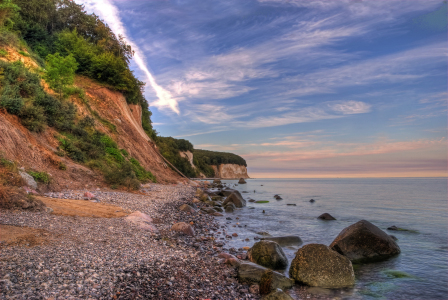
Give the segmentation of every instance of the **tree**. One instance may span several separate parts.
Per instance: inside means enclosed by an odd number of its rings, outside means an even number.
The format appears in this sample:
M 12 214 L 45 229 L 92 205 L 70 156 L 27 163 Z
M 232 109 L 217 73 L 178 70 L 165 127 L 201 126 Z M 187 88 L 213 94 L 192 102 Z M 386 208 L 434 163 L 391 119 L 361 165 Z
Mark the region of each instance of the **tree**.
M 74 80 L 75 72 L 78 66 L 78 65 L 75 59 L 71 54 L 65 57 L 61 56 L 58 52 L 54 54 L 49 54 L 47 57 L 47 71 L 45 77 L 50 87 L 57 91 L 62 99 L 62 94 L 64 87 L 68 86 L 73 84 Z
M 0 0 L 0 28 L 4 27 L 12 27 L 12 23 L 10 18 L 14 16 L 20 9 L 19 6 L 15 5 L 11 0 Z

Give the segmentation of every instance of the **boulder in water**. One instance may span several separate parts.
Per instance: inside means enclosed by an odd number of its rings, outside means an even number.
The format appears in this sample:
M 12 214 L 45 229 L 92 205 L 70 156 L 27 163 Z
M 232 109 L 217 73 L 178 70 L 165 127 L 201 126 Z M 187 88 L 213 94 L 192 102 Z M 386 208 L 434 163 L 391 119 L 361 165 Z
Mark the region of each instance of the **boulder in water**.
M 289 272 L 290 277 L 296 281 L 311 286 L 317 286 L 327 288 L 338 288 L 350 286 L 353 286 L 355 282 L 354 270 L 353 269 L 352 264 L 348 258 L 330 249 L 328 246 L 320 244 L 308 244 L 297 251 L 296 255 L 291 264 Z
M 293 298 L 289 295 L 284 292 L 280 289 L 275 290 L 277 291 L 273 291 L 269 294 L 264 297 L 263 300 L 293 300 Z
M 225 211 L 226 213 L 230 213 L 234 212 L 236 208 L 234 204 L 232 203 L 228 203 L 225 207 Z
M 246 200 L 244 200 L 244 199 L 238 191 L 234 191 L 233 193 L 229 195 L 223 203 L 223 204 L 225 207 L 227 203 L 233 203 L 237 208 L 241 208 L 245 206 L 246 206 Z
M 398 245 L 390 236 L 373 224 L 365 220 L 362 220 L 344 229 L 335 239 L 331 244 L 330 248 L 347 257 L 353 262 L 368 262 L 384 260 L 400 253 L 401 251 Z
M 325 213 L 321 214 L 318 218 L 318 219 L 325 220 L 337 220 L 334 217 L 327 213 Z
M 238 182 L 238 184 L 246 184 L 246 180 L 245 182 L 244 178 L 240 178 Z
M 249 260 L 253 262 L 261 265 L 268 268 L 275 269 L 283 269 L 287 267 L 288 261 L 285 254 L 279 244 L 275 242 L 266 240 L 261 240 L 253 245 L 248 251 L 247 253 Z
M 316 201 L 314 199 L 310 199 L 309 202 L 314 203 Z
M 254 283 L 259 283 L 263 274 L 268 269 L 262 266 L 258 265 L 254 263 L 245 261 L 240 264 L 238 271 L 238 277 L 241 281 L 245 282 Z M 280 273 L 273 270 L 272 275 L 271 288 L 276 289 L 278 288 L 283 289 L 292 288 L 294 281 Z

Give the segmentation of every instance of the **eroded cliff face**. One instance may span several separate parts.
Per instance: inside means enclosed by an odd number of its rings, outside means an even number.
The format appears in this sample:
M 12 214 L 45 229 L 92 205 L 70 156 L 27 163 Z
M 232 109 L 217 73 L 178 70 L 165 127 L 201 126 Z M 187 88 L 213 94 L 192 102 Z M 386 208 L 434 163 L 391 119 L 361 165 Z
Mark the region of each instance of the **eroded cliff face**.
M 247 169 L 245 166 L 234 164 L 222 164 L 218 166 L 211 165 L 215 172 L 215 177 L 220 178 L 227 179 L 246 178 L 250 178 L 247 173 Z
M 193 163 L 193 153 L 189 151 L 184 151 L 186 152 L 180 151 L 179 152 L 180 156 L 188 159 L 190 163 L 193 168 L 197 168 L 196 167 Z

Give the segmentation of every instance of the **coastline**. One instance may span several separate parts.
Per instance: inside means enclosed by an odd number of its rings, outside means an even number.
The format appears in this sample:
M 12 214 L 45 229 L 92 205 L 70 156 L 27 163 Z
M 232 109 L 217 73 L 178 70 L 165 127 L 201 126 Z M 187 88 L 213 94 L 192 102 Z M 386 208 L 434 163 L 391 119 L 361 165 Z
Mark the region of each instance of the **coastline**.
M 163 299 L 259 299 L 259 295 L 251 294 L 248 285 L 240 284 L 236 279 L 236 272 L 234 268 L 226 265 L 218 257 L 223 243 L 215 243 L 220 224 L 209 214 L 181 212 L 178 207 L 193 200 L 196 187 L 181 185 L 171 185 L 151 184 L 144 187 L 141 194 L 102 190 L 90 191 L 101 204 L 109 204 L 121 207 L 128 213 L 138 211 L 145 213 L 153 218 L 153 225 L 158 229 L 158 233 L 145 230 L 121 218 L 103 218 L 55 215 L 44 212 L 12 211 L 2 210 L 1 224 L 42 230 L 46 236 L 44 243 L 35 245 L 20 243 L 14 245 L 1 244 L 0 281 L 2 286 L 1 298 L 52 299 L 137 299 L 142 298 Z M 179 221 L 191 224 L 197 234 L 193 237 L 171 231 L 171 226 Z M 84 190 L 51 194 L 58 198 L 81 198 Z

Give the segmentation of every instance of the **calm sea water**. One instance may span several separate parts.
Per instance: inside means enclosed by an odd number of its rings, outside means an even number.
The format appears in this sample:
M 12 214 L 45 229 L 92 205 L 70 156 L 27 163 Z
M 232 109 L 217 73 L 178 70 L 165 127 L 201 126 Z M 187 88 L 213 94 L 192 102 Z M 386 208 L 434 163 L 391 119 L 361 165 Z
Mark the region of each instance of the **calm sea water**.
M 448 299 L 448 223 L 447 178 L 379 178 L 377 179 L 248 179 L 247 183 L 235 186 L 246 199 L 267 200 L 271 202 L 264 204 L 248 203 L 248 207 L 238 210 L 232 214 L 226 214 L 233 221 L 228 221 L 222 218 L 220 222 L 227 223 L 229 233 L 237 232 L 239 236 L 227 243 L 226 248 L 234 247 L 253 246 L 256 232 L 265 231 L 273 236 L 292 235 L 299 235 L 305 244 L 318 243 L 329 245 L 342 229 L 362 219 L 368 220 L 383 230 L 396 236 L 402 253 L 398 256 L 383 262 L 362 265 L 355 270 L 356 284 L 354 288 L 337 290 L 309 289 L 310 298 L 325 296 L 338 299 Z M 330 213 L 338 221 L 322 221 L 315 218 L 325 212 Z M 284 250 L 290 262 L 299 247 L 285 247 Z M 392 225 L 417 231 L 413 232 L 386 231 L 386 228 Z M 405 277 L 398 278 L 391 275 L 391 270 L 404 272 Z M 279 201 L 272 197 L 277 193 L 284 199 Z M 232 187 L 237 181 L 225 180 Z M 309 199 L 316 199 L 315 203 L 310 203 Z M 297 206 L 286 206 L 292 202 Z M 247 237 L 251 242 L 244 242 Z

